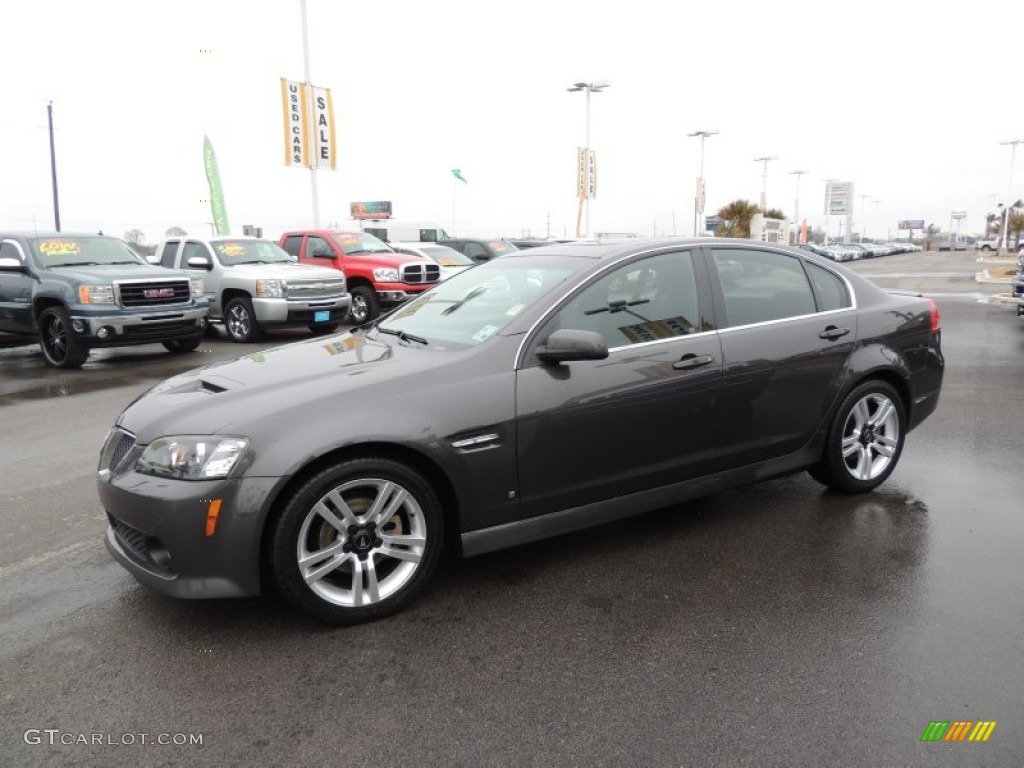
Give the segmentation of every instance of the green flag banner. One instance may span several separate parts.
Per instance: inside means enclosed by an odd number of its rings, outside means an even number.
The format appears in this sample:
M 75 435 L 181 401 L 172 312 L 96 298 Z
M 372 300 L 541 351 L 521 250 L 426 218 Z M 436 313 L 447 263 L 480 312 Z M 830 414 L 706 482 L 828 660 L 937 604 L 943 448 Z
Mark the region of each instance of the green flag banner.
M 456 179 L 464 183 L 468 183 L 467 179 L 462 175 L 461 170 L 456 168 L 451 170 L 452 173 Z
M 213 147 L 208 137 L 204 136 L 204 162 L 206 174 L 210 189 L 210 202 L 215 228 L 217 235 L 229 235 L 230 231 L 222 188 Z

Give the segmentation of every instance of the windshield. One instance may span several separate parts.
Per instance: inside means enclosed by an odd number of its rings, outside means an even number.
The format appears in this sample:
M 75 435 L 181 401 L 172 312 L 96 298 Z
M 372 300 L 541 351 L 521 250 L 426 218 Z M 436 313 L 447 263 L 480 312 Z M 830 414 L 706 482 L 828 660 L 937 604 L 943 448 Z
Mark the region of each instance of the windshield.
M 394 252 L 392 248 L 378 238 L 366 233 L 332 233 L 332 237 L 346 255 L 358 253 L 389 252 Z
M 421 246 L 420 249 L 424 254 L 442 266 L 471 266 L 477 263 L 462 253 L 456 250 L 446 246 Z
M 421 337 L 433 346 L 444 348 L 474 346 L 498 333 L 534 303 L 560 286 L 575 272 L 586 265 L 582 260 L 556 257 L 536 258 L 525 257 L 489 262 L 461 272 L 404 305 L 382 321 L 379 326 L 382 332 Z
M 86 266 L 120 264 L 148 264 L 145 260 L 125 242 L 117 238 L 98 236 L 58 236 L 43 238 L 30 238 L 29 242 L 36 262 L 42 269 L 70 266 Z
M 211 241 L 211 245 L 216 256 L 222 265 L 229 266 L 240 264 L 281 263 L 294 263 L 295 259 L 275 243 L 264 240 L 236 240 L 227 239 Z
M 505 241 L 489 241 L 488 244 L 493 253 L 497 256 L 503 255 L 520 250 L 517 246 Z

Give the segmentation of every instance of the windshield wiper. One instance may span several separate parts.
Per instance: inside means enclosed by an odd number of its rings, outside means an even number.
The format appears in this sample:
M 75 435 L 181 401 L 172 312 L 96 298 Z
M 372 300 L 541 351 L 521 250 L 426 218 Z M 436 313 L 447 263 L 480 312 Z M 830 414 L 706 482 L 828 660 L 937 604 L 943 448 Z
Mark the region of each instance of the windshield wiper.
M 469 301 L 480 295 L 487 290 L 487 286 L 478 286 L 478 287 L 469 292 L 466 296 L 441 312 L 440 314 L 444 316 L 448 315 L 456 311 Z
M 67 267 L 88 266 L 96 266 L 101 265 L 97 262 L 90 261 L 86 262 L 64 263 L 57 264 L 47 265 L 47 268 Z
M 231 266 L 243 265 L 252 264 L 259 264 L 268 263 L 261 260 L 248 260 L 246 261 L 240 261 L 232 263 Z
M 416 335 L 410 334 L 405 331 L 393 329 L 385 328 L 377 326 L 378 331 L 381 333 L 397 336 L 400 340 L 409 342 L 410 341 L 419 343 L 425 345 L 429 345 L 428 340 L 422 337 Z

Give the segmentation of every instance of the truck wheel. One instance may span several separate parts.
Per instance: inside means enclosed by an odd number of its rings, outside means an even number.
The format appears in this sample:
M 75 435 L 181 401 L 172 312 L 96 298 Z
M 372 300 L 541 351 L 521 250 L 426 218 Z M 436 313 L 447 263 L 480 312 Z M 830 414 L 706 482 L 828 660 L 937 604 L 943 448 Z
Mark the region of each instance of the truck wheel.
M 374 319 L 380 315 L 380 306 L 375 292 L 372 288 L 360 285 L 351 289 L 351 302 L 348 315 L 349 322 L 355 325 L 360 325 Z
M 233 341 L 241 343 L 256 341 L 262 337 L 262 332 L 256 319 L 251 300 L 247 297 L 235 297 L 229 301 L 225 309 L 223 322 L 229 336 Z
M 191 337 L 193 338 L 178 339 L 162 342 L 166 349 L 172 353 L 188 353 L 194 351 L 202 341 L 202 337 Z
M 52 306 L 45 309 L 40 315 L 39 322 L 40 346 L 47 364 L 56 368 L 80 368 L 89 355 L 89 347 L 77 337 L 73 333 L 67 311 L 63 306 Z

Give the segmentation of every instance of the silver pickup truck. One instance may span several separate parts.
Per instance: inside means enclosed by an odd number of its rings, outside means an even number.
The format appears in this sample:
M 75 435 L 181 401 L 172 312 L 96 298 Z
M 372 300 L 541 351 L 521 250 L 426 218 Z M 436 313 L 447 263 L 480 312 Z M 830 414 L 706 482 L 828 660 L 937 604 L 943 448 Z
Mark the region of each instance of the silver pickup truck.
M 210 303 L 210 320 L 222 322 L 230 338 L 238 343 L 259 340 L 265 327 L 306 326 L 315 334 L 333 332 L 347 315 L 351 299 L 346 287 L 344 275 L 336 269 L 300 264 L 274 242 L 250 237 L 220 237 L 207 239 L 190 237 L 170 238 L 159 244 L 152 260 L 166 267 L 180 269 L 201 277 Z

